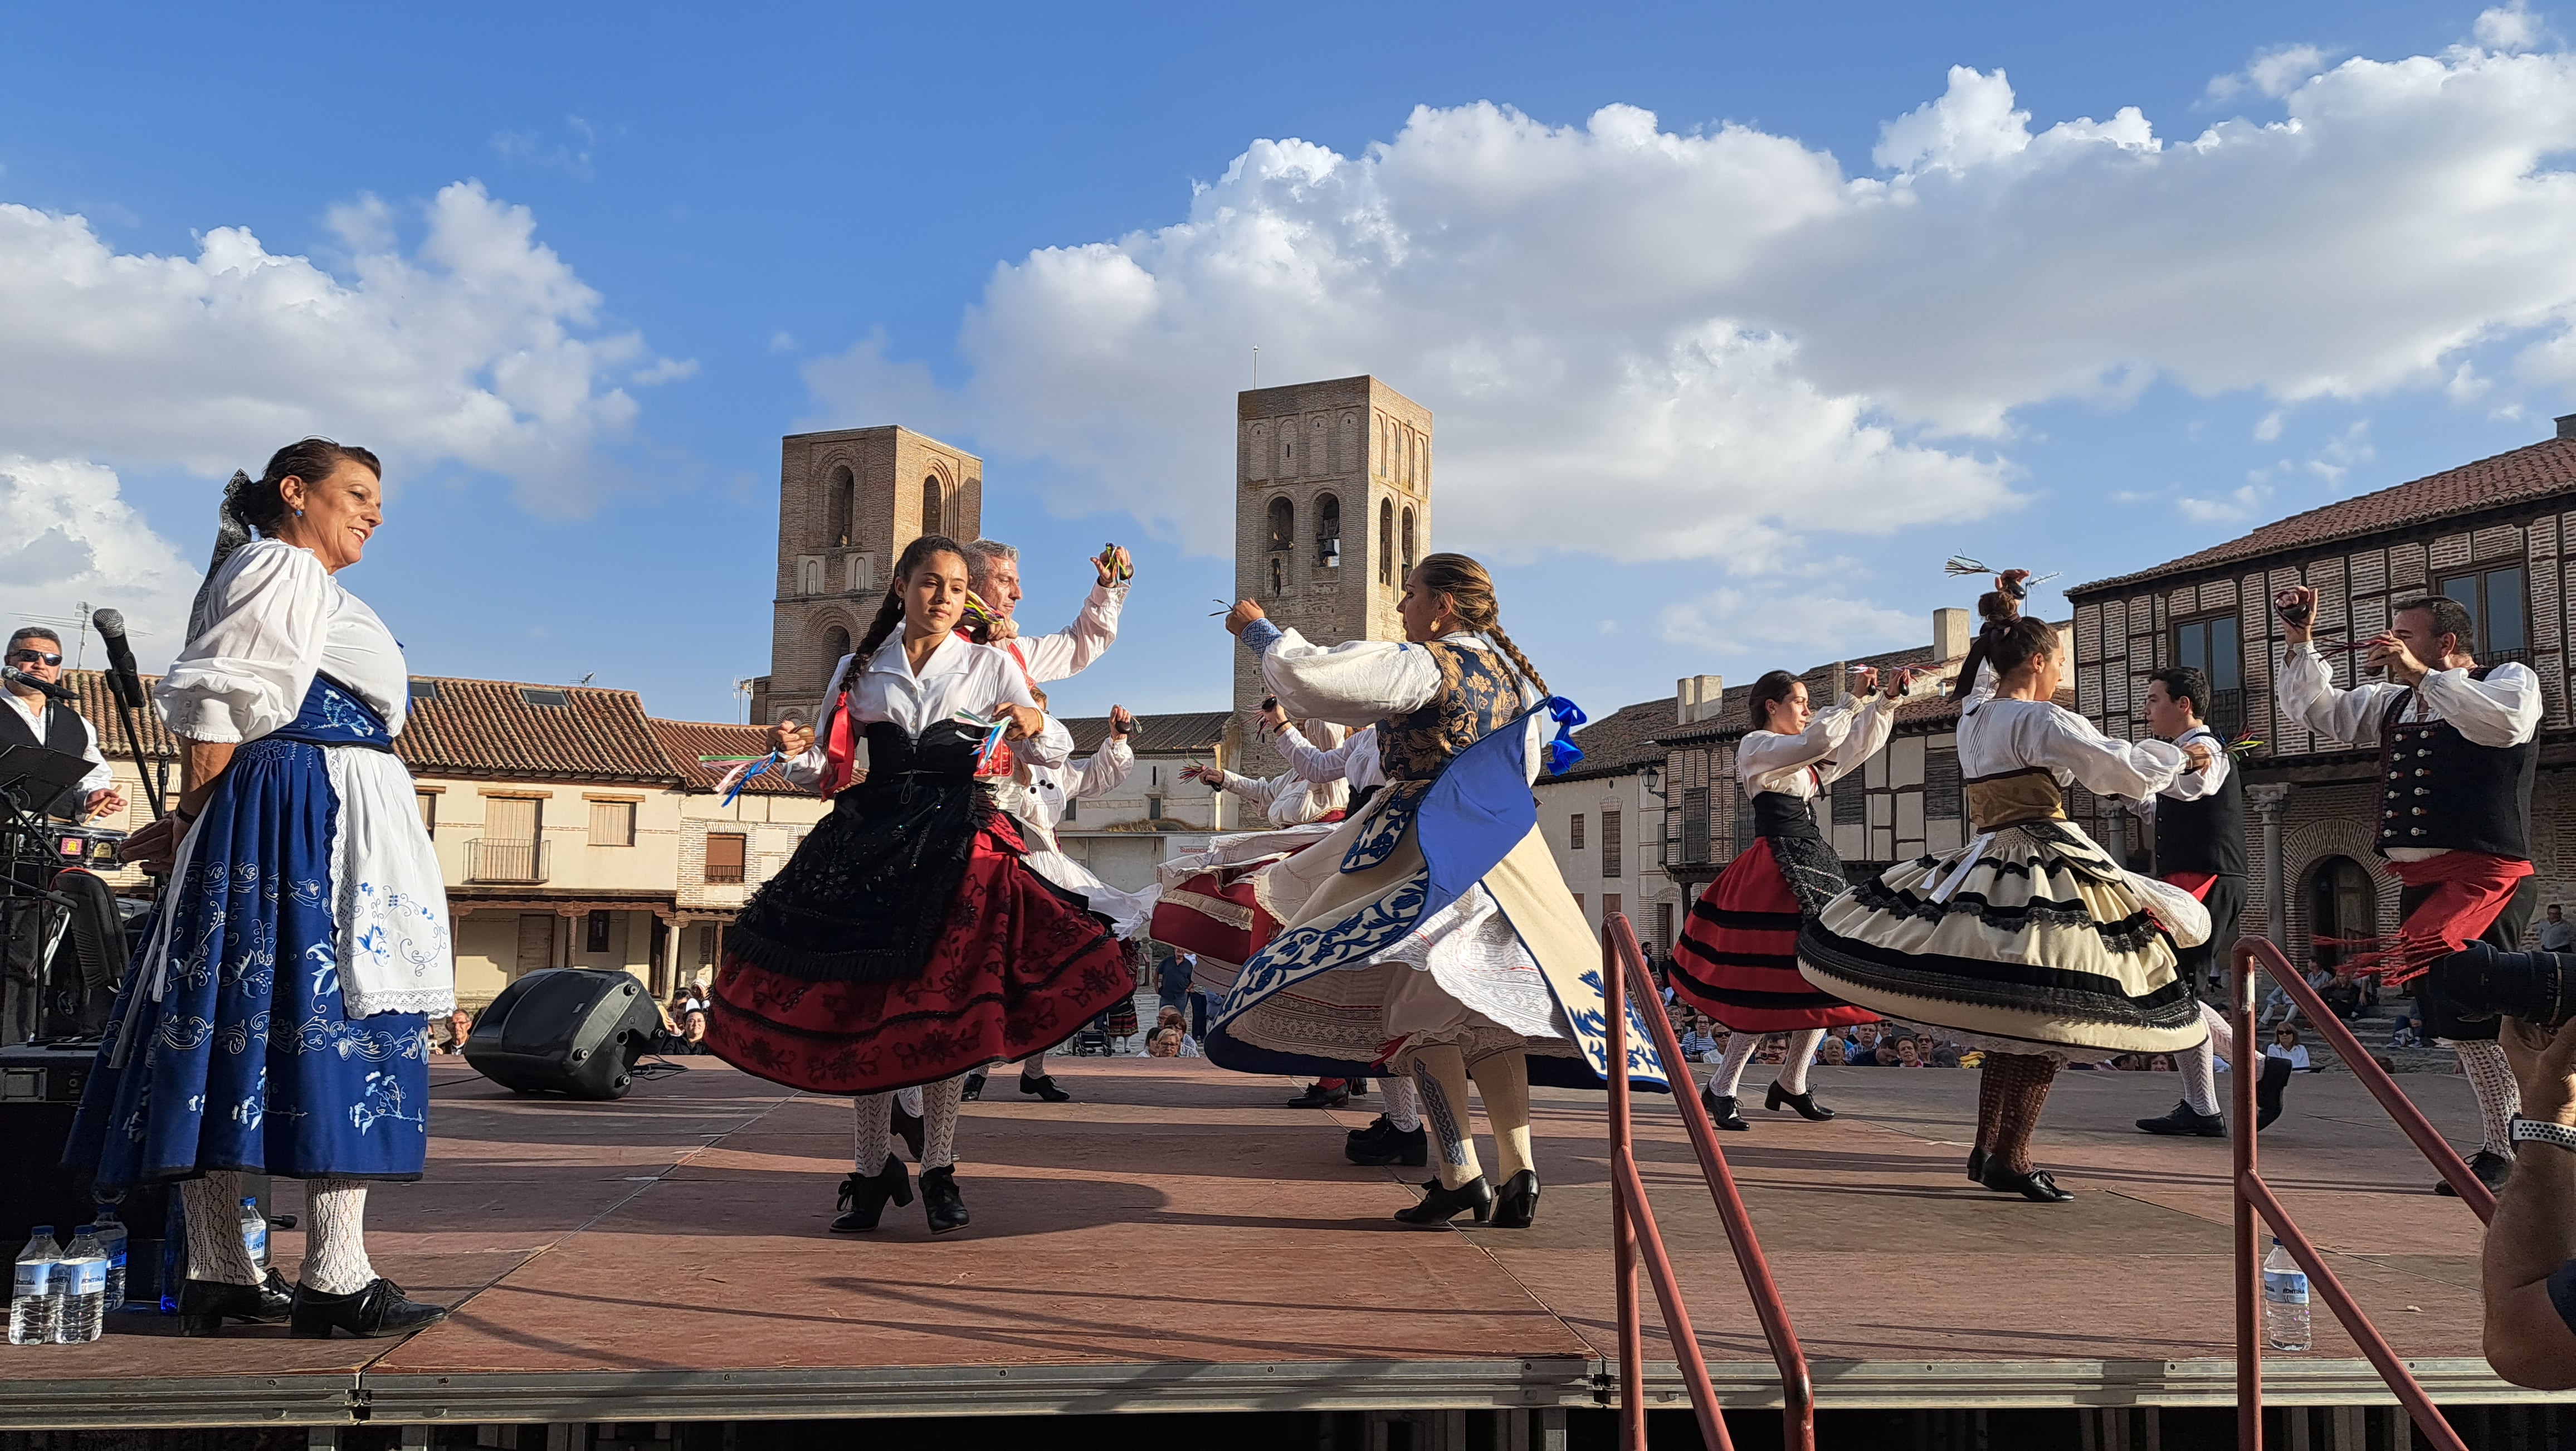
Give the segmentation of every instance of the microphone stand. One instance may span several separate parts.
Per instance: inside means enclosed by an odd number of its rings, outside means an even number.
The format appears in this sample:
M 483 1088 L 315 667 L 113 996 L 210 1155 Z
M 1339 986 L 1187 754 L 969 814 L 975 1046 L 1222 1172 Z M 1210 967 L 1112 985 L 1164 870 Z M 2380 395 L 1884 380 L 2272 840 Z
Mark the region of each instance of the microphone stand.
M 139 783 L 147 798 L 153 818 L 157 823 L 166 816 L 163 801 L 167 785 L 166 761 L 156 758 L 147 760 L 126 691 L 127 679 L 122 673 L 112 670 L 106 673 L 110 693 L 136 765 Z

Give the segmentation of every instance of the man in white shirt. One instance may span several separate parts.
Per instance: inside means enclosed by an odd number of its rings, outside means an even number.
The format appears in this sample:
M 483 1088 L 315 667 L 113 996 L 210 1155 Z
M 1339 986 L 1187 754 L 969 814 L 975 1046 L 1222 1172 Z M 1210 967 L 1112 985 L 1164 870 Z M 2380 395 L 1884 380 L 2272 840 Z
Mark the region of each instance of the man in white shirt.
M 30 808 L 67 818 L 88 818 L 122 811 L 127 803 L 113 785 L 112 771 L 101 752 L 95 730 L 69 702 L 57 702 L 35 688 L 11 680 L 5 689 L 11 711 L 0 714 L 0 750 L 15 745 L 39 746 L 84 758 L 93 768 L 56 802 L 28 802 Z M 31 626 L 17 629 L 6 648 L 6 663 L 29 676 L 49 684 L 60 682 L 64 659 L 60 639 L 49 629 Z
M 2299 585 L 2276 595 L 2288 649 L 2276 683 L 2282 708 L 2325 738 L 2381 748 L 2378 846 L 2402 884 L 2400 939 L 2356 966 L 2383 969 L 2400 982 L 2481 938 L 2508 952 L 2518 948 L 2530 906 L 2514 900 L 2532 870 L 2528 818 L 2537 754 L 2536 733 L 2545 705 L 2537 675 L 2519 662 L 2479 668 L 2472 655 L 2474 624 L 2462 604 L 2436 595 L 2397 606 L 2388 631 L 2369 642 L 2364 668 L 2387 679 L 2342 690 L 2311 640 L 2316 591 Z M 2492 1188 L 2505 1182 L 2514 1154 L 2510 1123 L 2520 1099 L 2497 1036 L 2497 1019 L 2464 1017 L 2428 977 L 2415 988 L 2430 1031 L 2455 1044 L 2484 1119 L 2484 1143 L 2469 1165 Z
M 2546 908 L 2546 919 L 2540 931 L 2540 949 L 2548 951 L 2576 951 L 2576 923 L 2567 922 L 2563 917 L 2561 905 L 2553 903 Z
M 990 642 L 1015 657 L 1034 683 L 1043 684 L 1071 677 L 1085 669 L 1114 643 L 1133 568 L 1128 551 L 1114 546 L 1091 560 L 1098 579 L 1073 623 L 1062 631 L 1030 637 L 1019 632 L 1015 613 L 1022 596 L 1016 547 L 991 540 L 977 540 L 966 548 L 970 587 L 996 620 Z

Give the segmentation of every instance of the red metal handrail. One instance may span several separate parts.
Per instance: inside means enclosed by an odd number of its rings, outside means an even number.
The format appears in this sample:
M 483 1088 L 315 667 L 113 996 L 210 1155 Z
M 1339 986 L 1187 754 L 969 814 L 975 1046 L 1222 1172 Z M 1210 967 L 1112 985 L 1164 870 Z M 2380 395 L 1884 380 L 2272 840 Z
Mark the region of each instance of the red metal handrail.
M 2233 1180 L 2238 1368 L 2238 1443 L 2242 1451 L 2260 1451 L 2262 1420 L 2260 1294 L 2261 1258 L 2255 1220 L 2259 1212 L 2431 1443 L 2444 1451 L 2465 1451 L 2465 1446 L 2433 1403 L 2257 1171 L 2255 1091 L 2264 1055 L 2255 1024 L 2255 970 L 2258 959 L 2403 1131 L 2483 1222 L 2492 1218 L 2494 1197 L 2347 1027 L 2268 939 L 2248 937 L 2236 942 L 2231 957 L 2234 996 L 2231 1017 L 2237 1060 L 2232 1066 L 2234 1176 Z
M 1631 1098 L 1627 1075 L 1627 1001 L 1632 991 L 1659 1010 L 1640 1014 L 1666 1070 L 1675 1100 L 1777 1367 L 1783 1386 L 1783 1442 L 1788 1451 L 1814 1451 L 1813 1387 L 1806 1358 L 1721 1148 L 1626 916 L 1612 913 L 1603 929 L 1603 988 L 1606 1016 L 1619 1349 L 1622 1451 L 1646 1451 L 1642 1326 L 1636 1283 L 1637 1261 L 1645 1261 L 1706 1446 L 1712 1451 L 1730 1451 L 1731 1443 L 1670 1259 L 1660 1235 L 1634 1154 Z

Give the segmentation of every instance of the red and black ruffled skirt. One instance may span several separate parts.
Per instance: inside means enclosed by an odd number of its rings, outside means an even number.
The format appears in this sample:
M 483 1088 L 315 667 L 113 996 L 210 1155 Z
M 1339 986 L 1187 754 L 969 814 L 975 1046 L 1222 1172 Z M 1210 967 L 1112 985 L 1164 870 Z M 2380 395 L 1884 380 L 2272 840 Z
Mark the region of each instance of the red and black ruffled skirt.
M 1675 948 L 1671 983 L 1677 996 L 1734 1032 L 1787 1032 L 1879 1021 L 1879 1013 L 1850 1005 L 1809 985 L 1798 969 L 1796 950 L 1801 924 L 1813 913 L 1792 882 L 1808 884 L 1808 899 L 1841 890 L 1841 864 L 1818 834 L 1759 835 L 1702 893 Z
M 843 792 L 779 875 L 761 888 L 726 934 L 726 950 L 713 989 L 707 1044 L 712 1054 L 757 1076 L 807 1091 L 860 1095 L 931 1082 L 1052 1048 L 1133 993 L 1135 977 L 1115 936 L 1074 897 L 1026 868 L 1018 832 L 946 750 L 901 751 L 877 740 L 881 727 L 871 727 L 870 779 Z M 891 762 L 950 769 L 889 769 Z

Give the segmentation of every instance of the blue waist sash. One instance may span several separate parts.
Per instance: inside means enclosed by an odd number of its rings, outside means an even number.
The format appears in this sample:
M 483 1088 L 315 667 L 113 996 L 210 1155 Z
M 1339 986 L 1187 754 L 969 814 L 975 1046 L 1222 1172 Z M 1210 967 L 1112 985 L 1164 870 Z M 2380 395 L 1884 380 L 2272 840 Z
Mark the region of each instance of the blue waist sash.
M 328 677 L 316 674 L 296 719 L 261 739 L 329 746 L 353 745 L 391 752 L 393 735 L 383 717 L 353 691 Z

